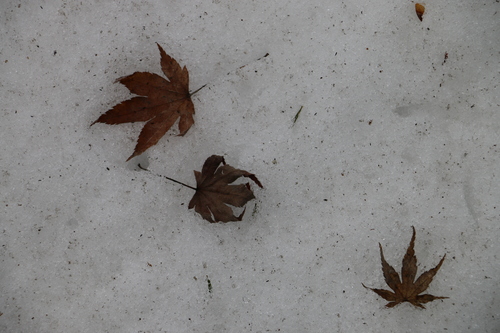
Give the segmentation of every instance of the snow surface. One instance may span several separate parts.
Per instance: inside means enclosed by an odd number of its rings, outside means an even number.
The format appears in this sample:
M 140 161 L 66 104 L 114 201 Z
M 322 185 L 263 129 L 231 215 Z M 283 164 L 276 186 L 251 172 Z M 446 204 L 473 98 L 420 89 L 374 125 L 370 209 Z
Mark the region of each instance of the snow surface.
M 0 332 L 496 332 L 500 331 L 499 266 L 500 170 L 499 1 L 444 0 L 427 2 L 423 23 L 416 16 L 413 2 L 404 0 L 318 1 L 168 1 L 164 0 L 108 1 L 16 1 L 1 2 L 1 136 Z M 195 124 L 184 138 L 172 131 L 143 155 L 125 163 L 132 152 L 142 124 L 88 126 L 112 106 L 130 97 L 128 90 L 113 80 L 136 71 L 160 72 L 157 43 L 189 70 L 192 90 L 208 83 L 193 99 L 196 109 Z M 154 172 L 194 185 L 193 170 L 200 170 L 205 159 L 212 154 L 224 155 L 228 164 L 257 174 L 265 189 L 254 188 L 257 200 L 249 202 L 243 222 L 210 224 L 186 206 L 194 192 L 137 168 L 139 162 Z M 415 251 L 419 261 L 419 273 L 435 266 L 445 253 L 447 258 L 427 292 L 450 298 L 429 303 L 424 311 L 407 304 L 385 310 L 385 301 L 360 284 L 385 289 L 377 243 L 383 244 L 387 260 L 399 271 L 402 257 L 410 240 L 412 224 L 417 232 Z M 295 125 L 292 119 L 303 106 Z

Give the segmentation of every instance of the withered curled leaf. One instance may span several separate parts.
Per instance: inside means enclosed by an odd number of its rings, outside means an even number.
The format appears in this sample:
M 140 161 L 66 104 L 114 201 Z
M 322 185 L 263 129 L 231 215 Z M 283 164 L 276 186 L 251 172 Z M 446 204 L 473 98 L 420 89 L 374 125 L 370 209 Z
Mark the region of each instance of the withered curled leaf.
M 231 166 L 226 164 L 222 156 L 212 155 L 205 162 L 202 169 L 202 172 L 194 171 L 197 185 L 195 194 L 189 203 L 188 209 L 193 208 L 206 220 L 212 223 L 217 222 L 241 221 L 245 211 L 242 212 L 239 216 L 235 216 L 231 208 L 226 205 L 231 205 L 237 207 L 242 207 L 250 200 L 254 199 L 255 197 L 250 187 L 249 183 L 234 185 L 229 185 L 241 177 L 247 177 L 254 181 L 259 187 L 263 187 L 255 175 L 244 170 L 237 169 Z
M 96 123 L 117 124 L 133 122 L 146 122 L 141 132 L 133 154 L 127 160 L 139 155 L 158 142 L 179 118 L 179 135 L 183 136 L 194 123 L 193 115 L 195 111 L 191 98 L 192 93 L 189 92 L 189 74 L 186 67 L 181 68 L 177 61 L 165 53 L 161 46 L 157 44 L 161 57 L 161 68 L 168 80 L 156 74 L 145 72 L 136 72 L 128 76 L 122 77 L 116 80 L 124 85 L 134 94 L 139 95 L 116 105 L 98 118 L 91 126 Z
M 415 229 L 412 225 L 413 235 L 406 253 L 402 262 L 401 280 L 394 268 L 387 263 L 384 257 L 381 244 L 379 243 L 383 274 L 387 284 L 393 291 L 366 287 L 363 283 L 364 287 L 373 291 L 389 302 L 385 307 L 393 307 L 403 302 L 408 302 L 417 307 L 425 309 L 422 304 L 430 302 L 439 299 L 445 299 L 449 297 L 435 296 L 428 294 L 418 295 L 426 290 L 441 266 L 446 256 L 446 253 L 436 267 L 425 272 L 415 281 L 417 270 L 417 259 L 414 252 L 415 235 Z

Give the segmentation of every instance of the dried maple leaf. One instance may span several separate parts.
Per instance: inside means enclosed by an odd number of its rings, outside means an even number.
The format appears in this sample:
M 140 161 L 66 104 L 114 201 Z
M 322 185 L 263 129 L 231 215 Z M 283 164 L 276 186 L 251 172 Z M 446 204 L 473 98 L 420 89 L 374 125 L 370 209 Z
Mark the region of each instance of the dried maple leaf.
M 399 275 L 392 266 L 387 263 L 384 257 L 382 247 L 380 243 L 379 244 L 382 266 L 384 277 L 387 284 L 394 292 L 387 290 L 379 289 L 375 289 L 367 287 L 363 284 L 364 287 L 373 291 L 389 302 L 385 307 L 393 307 L 403 302 L 408 302 L 417 307 L 425 309 L 422 304 L 438 299 L 445 299 L 449 297 L 434 296 L 429 294 L 418 295 L 426 290 L 444 261 L 446 254 L 442 258 L 437 266 L 425 272 L 415 281 L 417 270 L 417 259 L 414 252 L 415 234 L 415 229 L 412 225 L 413 231 L 413 235 L 406 253 L 402 262 L 401 281 Z
M 241 221 L 245 211 L 238 216 L 234 215 L 232 209 L 227 204 L 237 207 L 242 207 L 250 200 L 256 198 L 250 188 L 250 183 L 234 185 L 228 185 L 241 177 L 247 177 L 253 180 L 262 189 L 262 185 L 255 175 L 243 170 L 238 169 L 226 164 L 222 156 L 212 155 L 205 162 L 202 169 L 202 172 L 194 171 L 197 185 L 195 194 L 189 203 L 188 209 L 193 208 L 206 220 L 212 223 L 217 222 Z M 223 166 L 219 166 L 222 162 Z
M 186 67 L 181 68 L 177 61 L 165 53 L 161 46 L 157 43 L 161 56 L 161 68 L 168 81 L 159 75 L 147 72 L 136 72 L 131 75 L 120 78 L 116 81 L 124 84 L 130 91 L 141 97 L 134 97 L 118 104 L 98 118 L 91 126 L 96 123 L 117 124 L 132 122 L 147 122 L 141 132 L 133 154 L 127 160 L 139 155 L 158 142 L 180 117 L 178 128 L 182 137 L 194 123 L 193 115 L 195 112 L 191 97 L 195 93 L 202 88 L 193 93 L 189 93 L 189 74 Z

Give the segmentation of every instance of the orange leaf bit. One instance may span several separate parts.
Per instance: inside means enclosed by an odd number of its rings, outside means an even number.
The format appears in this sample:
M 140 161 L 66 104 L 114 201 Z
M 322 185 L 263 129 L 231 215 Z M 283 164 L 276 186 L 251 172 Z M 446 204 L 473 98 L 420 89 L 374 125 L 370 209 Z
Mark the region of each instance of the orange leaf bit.
M 423 16 L 425 11 L 425 7 L 421 4 L 420 3 L 416 3 L 415 6 L 415 8 L 417 16 L 420 20 L 421 21 L 423 20 Z

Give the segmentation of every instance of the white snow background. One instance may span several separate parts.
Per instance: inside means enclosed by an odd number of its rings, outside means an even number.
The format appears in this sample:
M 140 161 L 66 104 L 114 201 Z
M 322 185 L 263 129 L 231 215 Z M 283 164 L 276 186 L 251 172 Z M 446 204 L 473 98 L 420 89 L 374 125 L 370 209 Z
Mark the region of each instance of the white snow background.
M 404 0 L 317 1 L 168 1 L 164 0 L 110 1 L 1 1 L 1 119 L 0 332 L 500 332 L 499 268 L 500 168 L 499 60 L 500 40 L 499 0 L 480 1 L 462 0 L 427 1 L 423 22 L 417 18 L 413 2 Z M 124 162 L 132 154 L 142 123 L 117 125 L 90 124 L 114 105 L 132 96 L 116 79 L 140 70 L 161 74 L 157 42 L 189 72 L 191 91 L 208 84 L 192 98 L 196 109 L 195 124 L 183 138 L 174 129 L 140 157 Z M 252 187 L 257 198 L 248 203 L 244 220 L 236 223 L 208 223 L 186 205 L 195 192 L 153 174 L 165 175 L 195 186 L 193 170 L 200 170 L 206 158 L 213 154 L 223 155 L 229 165 L 255 173 L 265 188 Z M 387 289 L 381 269 L 378 242 L 382 243 L 387 261 L 399 271 L 414 225 L 417 231 L 415 249 L 419 265 L 418 274 L 435 266 L 445 253 L 446 260 L 426 292 L 450 298 L 431 302 L 424 311 L 407 303 L 386 310 L 386 301 L 360 284 Z M 139 162 L 154 173 L 138 170 Z M 303 106 L 295 125 L 292 119 Z

